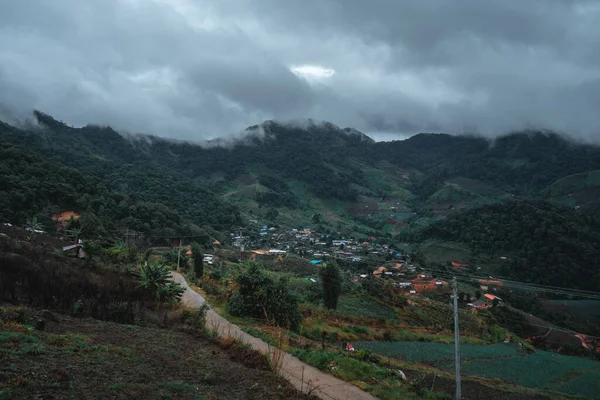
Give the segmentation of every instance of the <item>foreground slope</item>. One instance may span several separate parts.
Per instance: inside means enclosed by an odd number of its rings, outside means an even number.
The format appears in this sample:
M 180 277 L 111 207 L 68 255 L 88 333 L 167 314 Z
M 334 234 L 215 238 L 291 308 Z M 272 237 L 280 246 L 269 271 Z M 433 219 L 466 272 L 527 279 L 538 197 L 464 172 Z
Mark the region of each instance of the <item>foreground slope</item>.
M 0 398 L 7 399 L 46 398 L 79 399 L 111 398 L 116 399 L 141 398 L 225 399 L 306 399 L 287 382 L 270 371 L 265 359 L 260 355 L 226 342 L 221 345 L 213 339 L 190 332 L 119 324 L 84 318 L 76 318 L 54 313 L 55 321 L 47 320 L 44 332 L 29 330 L 33 321 L 28 319 L 40 313 L 34 309 L 5 306 L 0 308 Z

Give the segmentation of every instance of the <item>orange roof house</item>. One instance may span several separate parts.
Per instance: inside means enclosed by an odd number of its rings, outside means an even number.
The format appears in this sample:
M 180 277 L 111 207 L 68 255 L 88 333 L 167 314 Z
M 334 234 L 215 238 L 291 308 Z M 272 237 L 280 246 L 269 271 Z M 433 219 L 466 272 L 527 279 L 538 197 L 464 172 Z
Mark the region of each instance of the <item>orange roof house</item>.
M 80 218 L 80 214 L 77 213 L 71 210 L 70 211 L 66 211 L 53 215 L 52 218 L 57 224 L 57 229 L 60 230 L 64 228 L 68 223 L 71 219 L 76 220 Z
M 490 286 L 497 286 L 501 287 L 503 286 L 503 282 L 501 280 L 493 279 L 476 279 L 481 285 Z
M 452 261 L 451 264 L 453 268 L 461 268 L 469 266 L 469 264 L 458 261 Z
M 502 301 L 502 299 L 494 295 L 486 293 L 485 295 L 484 293 L 484 297 L 490 301 L 499 300 L 497 301 Z

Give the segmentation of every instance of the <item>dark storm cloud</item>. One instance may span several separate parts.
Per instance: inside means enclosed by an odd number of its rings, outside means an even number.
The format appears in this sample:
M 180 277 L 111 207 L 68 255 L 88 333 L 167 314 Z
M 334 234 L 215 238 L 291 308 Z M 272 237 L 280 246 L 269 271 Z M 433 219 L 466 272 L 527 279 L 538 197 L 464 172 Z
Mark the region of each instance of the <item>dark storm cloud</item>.
M 19 115 L 36 107 L 72 124 L 107 123 L 118 129 L 186 139 L 208 138 L 227 134 L 267 119 L 314 118 L 375 133 L 380 137 L 423 131 L 475 131 L 492 134 L 533 126 L 559 130 L 593 140 L 598 134 L 597 111 L 600 107 L 600 8 L 595 1 L 443 0 L 404 1 L 316 0 L 85 0 L 0 0 L 0 103 L 4 116 L 8 110 Z

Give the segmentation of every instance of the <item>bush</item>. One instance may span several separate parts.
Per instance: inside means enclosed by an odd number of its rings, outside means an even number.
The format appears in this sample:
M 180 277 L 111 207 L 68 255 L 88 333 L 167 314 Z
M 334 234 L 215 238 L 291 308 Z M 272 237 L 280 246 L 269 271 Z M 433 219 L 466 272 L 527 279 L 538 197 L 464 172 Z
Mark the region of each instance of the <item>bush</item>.
M 238 292 L 232 296 L 227 306 L 230 313 L 235 316 L 241 316 L 264 319 L 268 319 L 268 322 L 278 326 L 287 327 L 294 330 L 299 327 L 302 317 L 298 309 L 298 303 L 296 297 L 291 294 L 286 281 L 281 279 L 276 282 L 257 264 L 253 263 L 249 263 L 246 270 L 235 279 L 239 286 Z
M 207 319 L 206 314 L 209 308 L 207 304 L 203 304 L 200 308 L 196 309 L 190 309 L 184 308 L 182 311 L 181 317 L 181 321 L 196 329 L 204 331 L 206 328 L 206 323 Z
M 363 326 L 349 325 L 344 327 L 343 327 L 342 331 L 348 333 L 352 333 L 360 335 L 362 334 L 367 335 L 370 333 L 370 330 Z

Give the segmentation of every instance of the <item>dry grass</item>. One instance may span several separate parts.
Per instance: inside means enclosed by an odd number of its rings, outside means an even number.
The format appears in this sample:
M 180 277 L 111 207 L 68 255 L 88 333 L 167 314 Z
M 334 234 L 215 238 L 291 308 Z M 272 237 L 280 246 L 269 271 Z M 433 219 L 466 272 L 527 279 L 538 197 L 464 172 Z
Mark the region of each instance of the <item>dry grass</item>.
M 162 329 L 119 324 L 55 314 L 60 322 L 48 322 L 43 332 L 30 329 L 29 322 L 3 321 L 0 326 L 0 399 L 50 398 L 75 399 L 109 398 L 114 399 L 144 398 L 221 399 L 306 399 L 286 381 L 272 372 L 264 356 L 234 339 L 215 339 L 187 324 L 180 324 L 170 329 Z M 31 310 L 32 315 L 38 314 L 38 310 Z

